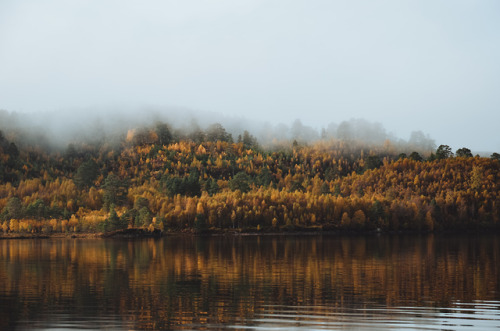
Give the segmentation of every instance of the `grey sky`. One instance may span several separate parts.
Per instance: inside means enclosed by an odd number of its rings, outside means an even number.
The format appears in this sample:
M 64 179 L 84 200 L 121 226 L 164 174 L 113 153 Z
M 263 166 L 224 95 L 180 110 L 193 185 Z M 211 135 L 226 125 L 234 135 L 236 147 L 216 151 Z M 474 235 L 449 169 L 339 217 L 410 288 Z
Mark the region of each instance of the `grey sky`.
M 0 5 L 0 109 L 22 112 L 31 112 L 92 107 L 113 107 L 174 106 L 289 124 L 298 117 L 305 124 L 319 128 L 331 122 L 360 118 L 381 122 L 388 131 L 406 139 L 412 130 L 421 130 L 431 135 L 438 144 L 450 144 L 454 149 L 465 146 L 477 151 L 500 151 L 500 0 L 404 1 L 265 0 L 175 1 L 76 0 L 44 1 L 1 0 Z

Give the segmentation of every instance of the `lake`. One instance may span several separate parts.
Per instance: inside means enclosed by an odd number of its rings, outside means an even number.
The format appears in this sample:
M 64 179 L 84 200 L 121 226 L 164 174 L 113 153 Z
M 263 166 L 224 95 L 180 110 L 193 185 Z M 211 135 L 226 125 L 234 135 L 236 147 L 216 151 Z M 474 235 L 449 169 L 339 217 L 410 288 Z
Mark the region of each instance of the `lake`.
M 93 329 L 122 330 L 148 329 L 319 330 L 331 329 L 410 330 L 483 330 L 500 328 L 500 235 L 447 236 L 433 235 L 411 236 L 395 235 L 349 236 L 293 235 L 269 236 L 166 237 L 159 239 L 128 240 L 108 239 L 68 239 L 0 240 L 0 330 Z

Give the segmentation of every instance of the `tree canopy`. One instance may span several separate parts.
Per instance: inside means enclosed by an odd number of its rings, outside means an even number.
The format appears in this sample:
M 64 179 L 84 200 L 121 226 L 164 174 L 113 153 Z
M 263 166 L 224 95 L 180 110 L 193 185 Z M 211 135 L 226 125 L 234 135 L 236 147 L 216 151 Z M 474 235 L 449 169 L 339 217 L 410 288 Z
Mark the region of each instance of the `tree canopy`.
M 261 148 L 254 137 L 246 131 L 235 143 L 219 123 L 204 130 L 199 128 L 183 136 L 170 130 L 169 124 L 157 123 L 153 126 L 130 130 L 118 147 L 104 144 L 72 144 L 63 154 L 28 148 L 15 148 L 0 132 L 0 233 L 97 232 L 136 227 L 151 230 L 200 232 L 229 229 L 236 231 L 264 229 L 275 231 L 307 228 L 316 229 L 356 231 L 381 229 L 391 231 L 407 230 L 432 231 L 443 229 L 498 228 L 500 223 L 500 165 L 498 152 L 489 157 L 473 157 L 469 148 L 458 149 L 455 158 L 448 145 L 440 145 L 434 155 L 399 149 L 389 144 L 378 147 L 351 145 L 342 140 L 307 144 L 289 141 L 283 148 L 272 150 Z

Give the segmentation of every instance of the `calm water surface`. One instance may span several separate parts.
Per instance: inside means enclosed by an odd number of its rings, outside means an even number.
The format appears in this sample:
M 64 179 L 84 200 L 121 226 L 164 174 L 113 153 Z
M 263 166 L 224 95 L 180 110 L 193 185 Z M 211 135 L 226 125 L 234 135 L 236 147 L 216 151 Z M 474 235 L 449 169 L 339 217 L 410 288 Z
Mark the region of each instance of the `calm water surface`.
M 381 236 L 359 237 L 320 236 L 206 237 L 170 237 L 157 240 L 0 240 L 0 330 L 55 330 L 96 329 L 119 330 L 153 329 L 318 330 L 328 329 L 413 330 L 500 330 L 500 235 L 442 237 L 431 236 Z

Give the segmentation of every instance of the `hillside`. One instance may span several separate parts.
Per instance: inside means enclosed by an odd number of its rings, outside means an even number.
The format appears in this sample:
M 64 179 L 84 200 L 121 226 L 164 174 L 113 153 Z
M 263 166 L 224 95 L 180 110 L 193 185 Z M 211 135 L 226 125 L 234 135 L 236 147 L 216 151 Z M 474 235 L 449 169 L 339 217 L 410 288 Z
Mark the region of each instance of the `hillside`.
M 222 126 L 212 126 L 212 131 L 200 131 L 189 136 L 174 136 L 166 123 L 153 128 L 129 131 L 119 146 L 104 143 L 69 145 L 65 152 L 48 152 L 32 147 L 19 148 L 2 135 L 0 139 L 0 232 L 4 235 L 16 233 L 95 233 L 135 227 L 168 232 L 241 231 L 286 231 L 303 230 L 394 231 L 403 230 L 420 231 L 498 228 L 500 216 L 500 162 L 495 153 L 491 158 L 473 157 L 463 149 L 457 158 L 443 145 L 426 159 L 417 152 L 405 154 L 390 145 L 365 147 L 354 142 L 331 140 L 304 145 L 294 142 L 272 151 L 260 148 L 255 138 L 246 131 L 235 143 Z

